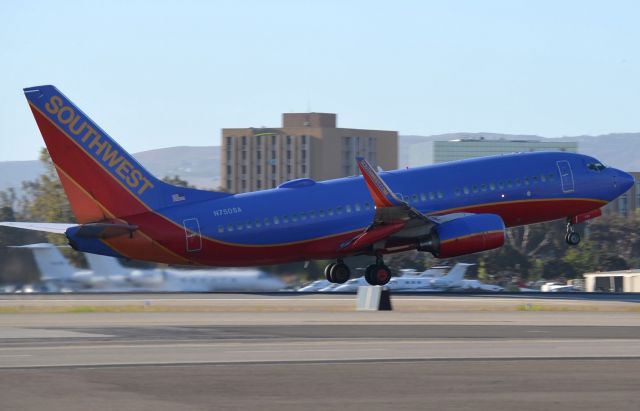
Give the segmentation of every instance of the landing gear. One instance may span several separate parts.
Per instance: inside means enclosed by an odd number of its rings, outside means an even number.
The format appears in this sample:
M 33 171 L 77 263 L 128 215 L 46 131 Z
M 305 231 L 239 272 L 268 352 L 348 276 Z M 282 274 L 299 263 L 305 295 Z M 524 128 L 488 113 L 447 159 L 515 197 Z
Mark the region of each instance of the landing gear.
M 391 272 L 389 268 L 385 265 L 381 257 L 377 257 L 376 263 L 371 265 L 366 268 L 365 274 L 365 278 L 368 283 L 372 285 L 386 285 L 390 281 L 391 277 Z
M 338 262 L 329 264 L 326 266 L 324 271 L 325 277 L 329 282 L 335 283 L 342 284 L 349 280 L 350 276 L 350 270 L 348 266 L 341 260 L 343 259 L 338 259 Z
M 565 238 L 565 240 L 568 245 L 575 246 L 579 244 L 581 240 L 579 233 L 575 232 L 572 224 L 570 221 L 567 225 L 567 232 Z

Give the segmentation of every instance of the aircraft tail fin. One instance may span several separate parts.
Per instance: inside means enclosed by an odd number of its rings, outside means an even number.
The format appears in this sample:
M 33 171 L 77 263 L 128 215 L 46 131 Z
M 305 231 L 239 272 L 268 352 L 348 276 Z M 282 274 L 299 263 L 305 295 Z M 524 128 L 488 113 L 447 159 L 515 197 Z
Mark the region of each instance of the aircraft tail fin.
M 74 272 L 77 271 L 66 259 L 55 245 L 48 243 L 38 243 L 21 246 L 16 246 L 12 248 L 27 248 L 32 250 L 36 264 L 40 273 L 41 279 L 45 281 L 50 280 L 63 280 L 71 278 Z
M 456 263 L 454 266 L 447 274 L 440 278 L 440 280 L 445 281 L 452 285 L 457 283 L 463 280 L 465 275 L 468 268 L 474 264 L 462 263 Z
M 363 176 L 375 205 L 377 208 L 396 207 L 404 204 L 403 201 L 396 196 L 369 163 L 362 157 L 358 157 L 357 159 L 358 166 Z
M 78 222 L 82 223 L 95 222 L 128 216 L 180 204 L 224 197 L 231 194 L 206 191 L 170 185 L 156 178 L 118 144 L 102 129 L 55 87 L 50 85 L 25 88 L 25 94 Z
M 85 253 L 85 257 L 90 268 L 95 275 L 107 277 L 122 275 L 126 275 L 129 271 L 114 257 L 106 256 L 90 253 Z

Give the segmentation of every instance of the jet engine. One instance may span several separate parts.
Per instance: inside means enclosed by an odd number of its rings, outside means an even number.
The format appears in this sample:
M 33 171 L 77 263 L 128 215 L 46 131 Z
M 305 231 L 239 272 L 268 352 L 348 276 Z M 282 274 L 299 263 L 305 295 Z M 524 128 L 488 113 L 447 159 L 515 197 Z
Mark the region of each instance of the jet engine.
M 417 250 L 431 252 L 436 258 L 448 258 L 498 248 L 504 244 L 505 234 L 505 226 L 501 217 L 495 214 L 476 214 L 447 221 L 434 227 L 430 235 L 418 242 Z

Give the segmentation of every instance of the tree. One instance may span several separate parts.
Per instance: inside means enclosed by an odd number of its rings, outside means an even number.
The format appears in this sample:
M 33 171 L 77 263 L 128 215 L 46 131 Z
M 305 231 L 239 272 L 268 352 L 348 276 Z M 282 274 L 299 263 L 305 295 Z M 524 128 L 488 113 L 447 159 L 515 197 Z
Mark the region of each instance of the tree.
M 181 178 L 177 175 L 172 175 L 174 176 L 166 176 L 161 180 L 169 184 L 171 184 L 177 186 L 192 188 L 196 188 L 195 187 L 191 185 L 185 180 Z

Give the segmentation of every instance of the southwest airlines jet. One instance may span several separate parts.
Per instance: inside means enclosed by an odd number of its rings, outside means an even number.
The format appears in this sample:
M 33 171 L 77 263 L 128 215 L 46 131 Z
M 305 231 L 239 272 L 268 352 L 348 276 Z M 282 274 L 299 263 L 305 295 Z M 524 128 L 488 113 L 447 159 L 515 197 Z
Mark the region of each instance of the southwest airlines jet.
M 319 182 L 306 178 L 286 182 L 274 189 L 240 194 L 206 191 L 169 185 L 153 176 L 94 122 L 55 87 L 48 85 L 24 89 L 25 94 L 75 215 L 78 224 L 32 223 L 0 223 L 10 226 L 65 234 L 71 247 L 84 252 L 171 264 L 217 266 L 252 266 L 318 259 L 336 260 L 325 268 L 327 280 L 342 284 L 350 278 L 350 270 L 342 258 L 355 255 L 371 255 L 373 264 L 366 268 L 365 280 L 374 285 L 384 285 L 390 280 L 391 272 L 382 259 L 385 254 L 414 250 L 429 252 L 441 259 L 498 248 L 504 243 L 506 227 L 563 219 L 567 221 L 566 242 L 575 246 L 581 240 L 573 225 L 601 215 L 600 208 L 629 189 L 635 180 L 629 174 L 606 166 L 590 156 L 561 152 L 524 153 L 472 159 L 404 170 L 378 172 L 363 158 L 356 159 L 362 175 Z

